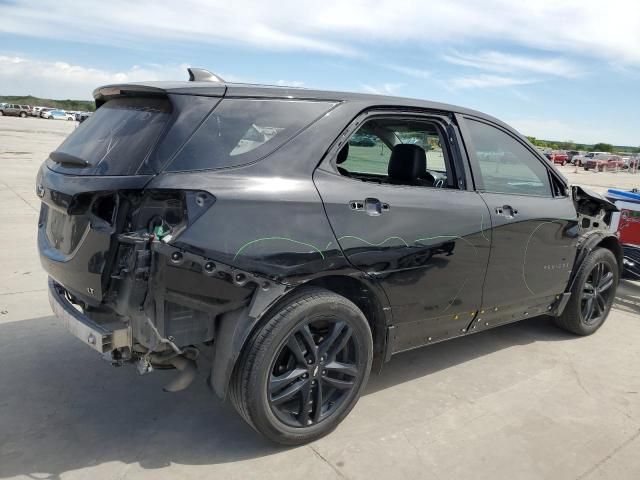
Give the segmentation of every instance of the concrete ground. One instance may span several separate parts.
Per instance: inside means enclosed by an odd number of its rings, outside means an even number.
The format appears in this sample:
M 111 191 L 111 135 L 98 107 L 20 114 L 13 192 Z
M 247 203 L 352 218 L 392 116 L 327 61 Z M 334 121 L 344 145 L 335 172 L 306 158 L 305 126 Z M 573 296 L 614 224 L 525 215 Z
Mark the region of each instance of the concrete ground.
M 272 445 L 257 436 L 230 408 L 213 397 L 202 378 L 184 392 L 168 395 L 160 390 L 172 373 L 159 373 L 139 378 L 132 368 L 114 369 L 68 333 L 50 313 L 45 288 L 45 276 L 38 263 L 35 239 L 38 206 L 33 179 L 40 163 L 76 125 L 70 122 L 0 117 L 0 271 L 0 478 L 65 479 L 261 478 L 354 479 L 389 478 L 451 479 L 640 479 L 640 286 L 626 281 L 606 325 L 594 336 L 579 339 L 556 328 L 548 318 L 537 318 L 396 356 L 380 375 L 373 375 L 362 399 L 348 418 L 333 434 L 308 446 L 287 449 Z M 561 168 L 573 181 L 603 189 L 608 186 L 637 187 L 635 175 L 582 172 L 573 175 L 571 167 Z

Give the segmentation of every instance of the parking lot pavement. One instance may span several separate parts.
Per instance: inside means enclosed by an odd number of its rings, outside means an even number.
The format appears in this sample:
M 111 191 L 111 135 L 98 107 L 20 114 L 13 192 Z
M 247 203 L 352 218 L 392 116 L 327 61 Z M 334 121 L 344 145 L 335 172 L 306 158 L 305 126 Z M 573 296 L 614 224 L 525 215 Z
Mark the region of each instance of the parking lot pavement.
M 640 187 L 640 171 L 633 173 L 628 172 L 624 170 L 616 172 L 616 171 L 599 172 L 592 170 L 586 171 L 581 167 L 570 165 L 561 166 L 556 164 L 557 169 L 573 184 L 587 186 L 591 189 L 600 193 L 604 193 L 610 188 L 616 188 L 624 190 L 628 190 Z
M 189 389 L 173 395 L 160 391 L 173 372 L 159 372 L 139 378 L 132 368 L 113 368 L 71 336 L 50 313 L 45 293 L 45 279 L 36 256 L 35 235 L 38 203 L 33 191 L 33 178 L 40 162 L 74 126 L 36 119 L 0 118 L 0 231 L 4 246 L 0 251 L 0 461 L 0 478 L 76 479 L 249 478 L 304 478 L 539 479 L 640 479 L 640 340 L 640 285 L 625 281 L 609 320 L 596 335 L 578 339 L 556 328 L 548 318 L 541 317 L 396 356 L 379 375 L 372 375 L 364 396 L 344 423 L 331 435 L 305 447 L 281 448 L 262 440 L 225 404 L 216 399 L 205 384 L 203 373 Z

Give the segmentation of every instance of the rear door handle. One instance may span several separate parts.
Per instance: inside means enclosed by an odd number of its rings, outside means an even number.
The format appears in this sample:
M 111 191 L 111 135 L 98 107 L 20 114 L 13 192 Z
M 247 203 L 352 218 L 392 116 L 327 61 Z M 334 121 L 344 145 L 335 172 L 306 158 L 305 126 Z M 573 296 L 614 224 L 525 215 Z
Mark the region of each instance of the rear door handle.
M 378 216 L 385 212 L 390 210 L 389 204 L 382 202 L 376 198 L 366 198 L 363 200 L 353 200 L 349 202 L 349 206 L 351 210 L 358 211 L 362 211 L 368 215 L 373 216 Z
M 495 209 L 495 213 L 500 216 L 502 216 L 508 219 L 511 219 L 518 215 L 518 210 L 513 208 L 509 205 L 502 205 L 504 206 L 496 207 Z

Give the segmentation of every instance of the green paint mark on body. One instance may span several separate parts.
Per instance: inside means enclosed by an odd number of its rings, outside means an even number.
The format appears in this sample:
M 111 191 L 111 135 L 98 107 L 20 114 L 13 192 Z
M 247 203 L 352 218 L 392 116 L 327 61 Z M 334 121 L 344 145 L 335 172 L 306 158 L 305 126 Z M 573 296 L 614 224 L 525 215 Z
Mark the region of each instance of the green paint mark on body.
M 266 241 L 286 241 L 305 246 L 310 248 L 316 252 L 321 256 L 324 261 L 325 257 L 323 252 L 315 246 L 311 244 L 299 241 L 284 237 L 265 237 L 250 241 L 241 246 L 236 253 L 234 257 L 234 260 L 247 248 L 253 244 Z

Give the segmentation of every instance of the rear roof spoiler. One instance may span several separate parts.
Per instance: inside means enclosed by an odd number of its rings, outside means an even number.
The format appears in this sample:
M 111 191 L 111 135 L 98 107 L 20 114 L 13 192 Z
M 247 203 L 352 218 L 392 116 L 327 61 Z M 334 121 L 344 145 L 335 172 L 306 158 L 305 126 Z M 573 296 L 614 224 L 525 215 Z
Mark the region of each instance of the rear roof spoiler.
M 189 78 L 189 82 L 203 82 L 199 84 L 189 85 L 185 82 L 175 82 L 165 81 L 141 83 L 116 84 L 103 86 L 94 90 L 93 95 L 95 102 L 97 108 L 110 99 L 120 96 L 132 95 L 137 96 L 141 95 L 146 96 L 166 96 L 168 88 L 173 93 L 182 93 L 196 95 L 219 96 L 224 96 L 226 89 L 226 82 L 219 76 L 207 70 L 198 68 L 188 68 Z
M 109 85 L 97 88 L 93 93 L 95 103 L 97 108 L 103 104 L 108 100 L 119 96 L 128 95 L 166 96 L 166 91 L 161 88 L 140 84 L 122 84 L 120 85 Z

